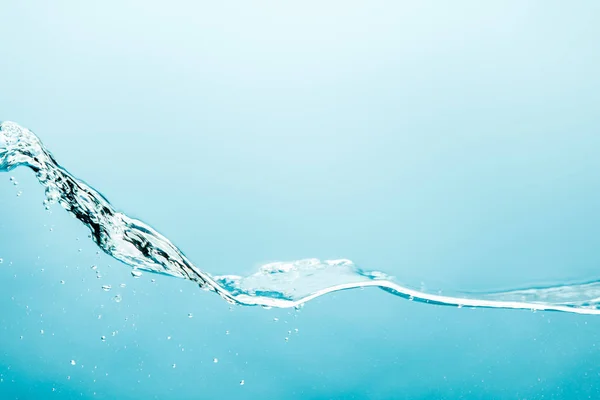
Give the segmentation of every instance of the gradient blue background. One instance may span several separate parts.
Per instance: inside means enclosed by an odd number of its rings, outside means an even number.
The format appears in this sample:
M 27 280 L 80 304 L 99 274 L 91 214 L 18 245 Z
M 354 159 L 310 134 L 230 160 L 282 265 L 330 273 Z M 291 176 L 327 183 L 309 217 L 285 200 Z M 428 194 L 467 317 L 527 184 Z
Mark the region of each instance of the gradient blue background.
M 262 262 L 310 257 L 351 259 L 364 268 L 384 270 L 405 283 L 437 289 L 485 290 L 598 279 L 600 223 L 600 140 L 598 117 L 600 113 L 600 5 L 595 1 L 417 2 L 329 2 L 303 1 L 187 2 L 175 1 L 34 2 L 3 1 L 0 7 L 0 120 L 13 120 L 35 131 L 63 166 L 105 194 L 116 207 L 149 223 L 178 245 L 200 267 L 214 274 L 251 272 Z M 301 312 L 234 307 L 184 281 L 147 274 L 134 280 L 126 267 L 96 251 L 84 228 L 57 206 L 50 214 L 42 208 L 43 192 L 29 170 L 0 175 L 0 381 L 0 398 L 195 399 L 215 398 L 282 399 L 592 399 L 600 397 L 600 318 L 561 314 L 443 308 L 409 303 L 377 290 L 343 292 L 311 302 Z

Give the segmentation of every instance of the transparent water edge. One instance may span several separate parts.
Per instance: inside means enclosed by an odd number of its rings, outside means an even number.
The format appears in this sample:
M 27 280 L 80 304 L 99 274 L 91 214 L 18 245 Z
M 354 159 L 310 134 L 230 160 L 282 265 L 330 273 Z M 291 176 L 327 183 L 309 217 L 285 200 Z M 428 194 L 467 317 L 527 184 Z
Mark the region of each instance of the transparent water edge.
M 20 166 L 30 167 L 46 191 L 45 207 L 58 203 L 91 230 L 91 238 L 104 252 L 134 269 L 135 274 L 138 269 L 191 280 L 204 289 L 215 292 L 228 302 L 248 306 L 254 305 L 283 308 L 297 307 L 317 297 L 336 291 L 368 287 L 377 287 L 397 296 L 422 303 L 460 307 L 518 309 L 557 311 L 581 314 L 600 314 L 600 280 L 577 284 L 561 284 L 544 287 L 535 287 L 497 292 L 473 293 L 467 291 L 451 293 L 440 291 L 435 293 L 404 286 L 383 272 L 362 270 L 349 260 L 327 260 L 309 259 L 270 263 L 262 266 L 253 274 L 245 277 L 234 275 L 213 276 L 195 265 L 170 241 L 147 224 L 118 211 L 102 194 L 72 175 L 58 163 L 33 132 L 13 122 L 2 122 L 0 126 L 0 172 L 6 172 Z

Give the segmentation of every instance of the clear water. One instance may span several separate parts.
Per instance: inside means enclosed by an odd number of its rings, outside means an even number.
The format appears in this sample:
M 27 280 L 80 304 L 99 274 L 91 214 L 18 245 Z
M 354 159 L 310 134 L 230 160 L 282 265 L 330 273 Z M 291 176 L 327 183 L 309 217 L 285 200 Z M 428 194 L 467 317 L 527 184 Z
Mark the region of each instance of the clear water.
M 599 55 L 593 2 L 566 9 L 559 4 L 497 5 L 443 5 L 270 3 L 230 6 L 189 3 L 107 3 L 95 6 L 64 3 L 51 8 L 4 5 L 0 36 L 5 38 L 0 73 L 0 118 L 34 129 L 44 141 L 15 123 L 3 123 L 0 143 L 0 271 L 1 330 L 0 398 L 408 398 L 582 399 L 599 397 L 598 316 L 598 299 L 596 240 L 599 233 L 598 149 Z

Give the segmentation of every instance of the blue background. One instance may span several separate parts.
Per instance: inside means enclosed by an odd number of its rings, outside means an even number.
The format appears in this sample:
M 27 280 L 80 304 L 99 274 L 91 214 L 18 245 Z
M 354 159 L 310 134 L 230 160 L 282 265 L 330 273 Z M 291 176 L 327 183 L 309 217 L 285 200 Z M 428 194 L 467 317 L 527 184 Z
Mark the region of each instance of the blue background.
M 600 112 L 600 6 L 595 2 L 378 2 L 255 1 L 249 2 L 187 2 L 175 1 L 34 2 L 3 1 L 0 7 L 0 120 L 13 120 L 35 131 L 63 166 L 105 194 L 116 207 L 149 223 L 179 246 L 199 267 L 215 274 L 248 274 L 263 262 L 304 258 L 349 258 L 365 269 L 380 269 L 408 284 L 448 290 L 489 290 L 597 279 L 600 193 L 598 116 Z M 0 177 L 0 398 L 196 399 L 215 398 L 583 399 L 600 397 L 599 318 L 561 314 L 443 308 L 410 303 L 374 289 L 339 293 L 311 302 L 301 312 L 234 307 L 184 281 L 147 274 L 134 280 L 126 267 L 97 251 L 84 228 L 57 206 L 49 213 L 42 208 L 43 191 L 29 171 L 19 169 Z

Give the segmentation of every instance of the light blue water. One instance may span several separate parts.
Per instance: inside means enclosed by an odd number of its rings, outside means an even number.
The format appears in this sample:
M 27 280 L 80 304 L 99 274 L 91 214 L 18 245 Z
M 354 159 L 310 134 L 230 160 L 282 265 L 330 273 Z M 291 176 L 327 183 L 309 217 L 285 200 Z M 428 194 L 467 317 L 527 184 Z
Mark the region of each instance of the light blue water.
M 144 221 L 183 251 L 197 273 L 209 273 L 226 292 L 262 299 L 298 299 L 356 278 L 359 271 L 382 271 L 386 278 L 426 300 L 442 292 L 453 304 L 519 302 L 537 310 L 472 309 L 413 303 L 373 288 L 336 292 L 311 300 L 301 310 L 235 306 L 185 280 L 144 272 L 138 277 L 87 238 L 91 231 L 56 205 L 45 211 L 43 187 L 26 167 L 0 174 L 0 288 L 1 322 L 0 398 L 406 398 L 596 399 L 600 387 L 597 316 L 541 311 L 548 306 L 595 312 L 599 225 L 598 130 L 600 52 L 596 45 L 598 5 L 588 1 L 567 7 L 559 3 L 441 4 L 267 2 L 221 5 L 177 2 L 163 3 L 107 2 L 93 6 L 66 2 L 34 7 L 15 2 L 1 5 L 0 120 L 12 120 L 35 131 L 62 166 L 104 194 L 123 216 Z M 261 270 L 261 264 L 309 259 L 354 261 L 311 275 L 318 263 L 291 264 L 293 274 Z M 226 275 L 249 277 L 232 281 L 217 278 Z M 368 274 L 352 285 L 374 282 Z

